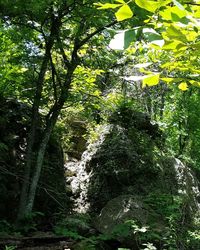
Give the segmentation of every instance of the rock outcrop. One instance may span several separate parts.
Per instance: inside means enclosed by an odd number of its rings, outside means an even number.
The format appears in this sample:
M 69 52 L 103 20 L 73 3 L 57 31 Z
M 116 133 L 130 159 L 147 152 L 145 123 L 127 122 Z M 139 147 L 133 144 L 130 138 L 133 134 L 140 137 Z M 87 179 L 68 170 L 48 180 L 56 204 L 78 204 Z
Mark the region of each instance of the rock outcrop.
M 181 219 L 185 223 L 190 223 L 192 217 L 200 208 L 199 202 L 200 196 L 198 182 L 191 169 L 183 164 L 180 160 L 166 156 L 161 149 L 162 145 L 162 135 L 159 130 L 157 125 L 151 123 L 149 118 L 145 115 L 127 108 L 117 111 L 110 119 L 111 124 L 102 127 L 99 139 L 95 143 L 88 145 L 87 149 L 83 154 L 81 159 L 73 162 L 68 162 L 64 167 L 74 175 L 68 174 L 67 179 L 68 184 L 71 185 L 75 201 L 77 201 L 76 211 L 83 212 L 89 212 L 96 215 L 96 228 L 103 233 L 111 232 L 116 226 L 128 220 L 134 219 L 142 226 L 150 224 L 155 224 L 161 231 L 167 224 L 166 217 L 170 217 L 172 213 L 180 213 Z

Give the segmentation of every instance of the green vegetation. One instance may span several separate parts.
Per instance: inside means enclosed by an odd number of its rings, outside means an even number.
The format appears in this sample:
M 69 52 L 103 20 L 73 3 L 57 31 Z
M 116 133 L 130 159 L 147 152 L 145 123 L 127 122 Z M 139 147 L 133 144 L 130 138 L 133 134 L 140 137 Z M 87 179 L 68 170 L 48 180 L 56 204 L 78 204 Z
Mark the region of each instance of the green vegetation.
M 199 187 L 200 175 L 200 50 L 200 1 L 170 0 L 104 0 L 100 1 L 90 0 L 17 0 L 13 1 L 0 1 L 0 185 L 0 238 L 30 236 L 37 232 L 51 232 L 56 235 L 62 235 L 74 240 L 74 250 L 103 249 L 170 249 L 200 249 L 200 221 L 199 217 L 200 199 Z M 114 217 L 115 213 L 119 212 L 114 224 L 105 225 L 113 229 L 109 232 L 95 224 L 113 201 L 117 205 L 108 211 Z M 85 214 L 78 213 L 77 202 L 84 207 L 88 201 L 90 205 Z M 137 216 L 126 219 L 127 204 Z M 119 208 L 116 199 L 129 199 L 130 203 L 122 203 Z M 4 244 L 4 249 L 11 250 L 18 247 L 13 244 Z M 107 211 L 101 222 L 106 222 Z M 125 217 L 120 220 L 122 213 Z

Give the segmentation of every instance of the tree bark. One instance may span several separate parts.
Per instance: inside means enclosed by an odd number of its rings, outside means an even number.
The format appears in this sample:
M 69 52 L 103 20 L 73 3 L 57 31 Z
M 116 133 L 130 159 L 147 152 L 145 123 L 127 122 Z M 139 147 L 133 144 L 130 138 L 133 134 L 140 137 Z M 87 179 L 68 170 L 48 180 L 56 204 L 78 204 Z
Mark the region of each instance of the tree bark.
M 68 93 L 72 79 L 73 73 L 76 68 L 78 64 L 77 62 L 73 62 L 69 67 L 66 76 L 66 80 L 65 84 L 62 89 L 58 102 L 55 102 L 54 106 L 52 108 L 49 112 L 49 114 L 48 118 L 46 122 L 46 128 L 43 135 L 43 138 L 38 149 L 36 163 L 35 170 L 31 183 L 26 206 L 25 210 L 25 214 L 30 214 L 32 211 L 34 203 L 36 192 L 37 187 L 40 176 L 41 171 L 46 150 L 49 140 L 51 134 L 54 127 L 56 123 L 61 110 L 63 107 L 66 100 L 68 96 Z
M 36 85 L 36 90 L 33 102 L 31 121 L 31 125 L 27 141 L 26 158 L 26 163 L 24 167 L 24 179 L 21 192 L 18 212 L 17 219 L 17 223 L 21 220 L 26 216 L 26 212 L 27 202 L 30 185 L 31 167 L 32 169 L 33 162 L 35 159 L 35 153 L 33 149 L 33 148 L 35 141 L 36 135 L 36 131 L 38 126 L 39 116 L 39 106 L 40 108 L 42 94 L 43 86 L 44 81 L 46 72 L 48 68 L 48 64 L 50 59 L 51 51 L 54 44 L 54 41 L 56 37 L 56 33 L 58 32 L 59 24 L 58 20 L 53 17 L 52 19 L 51 30 L 48 40 L 46 43 L 46 48 L 45 53 Z

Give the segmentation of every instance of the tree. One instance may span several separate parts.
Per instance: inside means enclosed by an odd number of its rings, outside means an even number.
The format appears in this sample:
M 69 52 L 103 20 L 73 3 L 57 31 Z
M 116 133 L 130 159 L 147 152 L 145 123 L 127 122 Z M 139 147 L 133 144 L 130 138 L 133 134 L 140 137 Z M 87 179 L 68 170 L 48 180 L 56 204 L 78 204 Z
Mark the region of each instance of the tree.
M 46 148 L 53 129 L 59 117 L 61 111 L 70 94 L 72 85 L 76 80 L 79 69 L 78 66 L 84 64 L 91 51 L 87 47 L 88 42 L 93 40 L 95 36 L 116 23 L 116 21 L 110 22 L 111 19 L 109 15 L 102 14 L 100 19 L 100 14 L 93 6 L 93 1 L 68 1 L 60 0 L 56 1 L 44 0 L 37 1 L 35 0 L 28 2 L 24 0 L 18 0 L 14 5 L 6 1 L 0 3 L 2 25 L 2 29 L 7 30 L 12 30 L 13 35 L 12 39 L 16 39 L 26 57 L 22 64 L 26 72 L 25 81 L 32 78 L 31 83 L 33 85 L 29 99 L 32 104 L 32 112 L 30 129 L 27 141 L 26 157 L 24 179 L 22 187 L 18 216 L 18 220 L 25 218 L 27 214 L 32 212 L 37 186 L 41 171 Z M 40 119 L 40 109 L 44 109 L 45 117 L 43 124 L 42 134 L 38 134 L 38 128 L 41 124 Z M 40 143 L 36 146 L 36 138 L 40 136 Z M 29 84 L 25 82 L 23 87 L 27 88 Z M 95 79 L 97 74 L 93 74 Z M 81 85 L 86 83 L 80 82 Z

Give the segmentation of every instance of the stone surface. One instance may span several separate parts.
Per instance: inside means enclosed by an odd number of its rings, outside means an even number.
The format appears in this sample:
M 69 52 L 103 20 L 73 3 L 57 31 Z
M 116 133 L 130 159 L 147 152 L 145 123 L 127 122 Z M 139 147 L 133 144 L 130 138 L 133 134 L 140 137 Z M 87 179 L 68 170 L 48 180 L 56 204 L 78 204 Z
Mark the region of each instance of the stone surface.
M 110 233 L 114 230 L 116 226 L 124 223 L 129 220 L 135 220 L 139 222 L 143 225 L 144 225 L 148 222 L 149 212 L 147 206 L 144 205 L 141 198 L 136 196 L 130 195 L 121 195 L 109 201 L 106 205 L 102 210 L 100 214 L 97 218 L 95 222 L 95 227 L 102 233 Z
M 179 159 L 175 158 L 165 158 L 161 160 L 161 170 L 159 174 L 159 175 L 161 190 L 165 191 L 165 193 L 170 193 L 175 195 L 179 195 L 185 202 L 190 210 L 191 213 L 195 213 L 199 211 L 200 211 L 200 192 L 198 179 L 196 177 L 194 173 L 189 167 L 182 163 Z
M 127 219 L 135 219 L 144 225 L 149 220 L 162 230 L 163 225 L 157 221 L 157 214 L 160 213 L 162 218 L 169 216 L 179 210 L 189 218 L 189 216 L 199 210 L 199 184 L 192 171 L 179 160 L 172 157 L 166 157 L 160 147 L 161 143 L 157 144 L 156 138 L 161 141 L 159 130 L 156 125 L 152 125 L 149 118 L 145 115 L 139 112 L 131 111 L 130 109 L 124 110 L 115 113 L 110 121 L 113 123 L 99 130 L 99 139 L 95 142 L 88 145 L 87 150 L 83 152 L 81 160 L 76 160 L 69 162 L 65 165 L 68 185 L 71 185 L 78 210 L 81 212 L 90 212 L 99 216 L 96 226 L 101 232 L 108 230 L 109 231 L 116 225 Z M 145 206 L 151 204 L 151 209 Z M 162 215 L 163 211 L 167 214 Z M 102 228 L 99 229 L 97 224 Z M 131 209 L 128 209 L 129 205 Z

